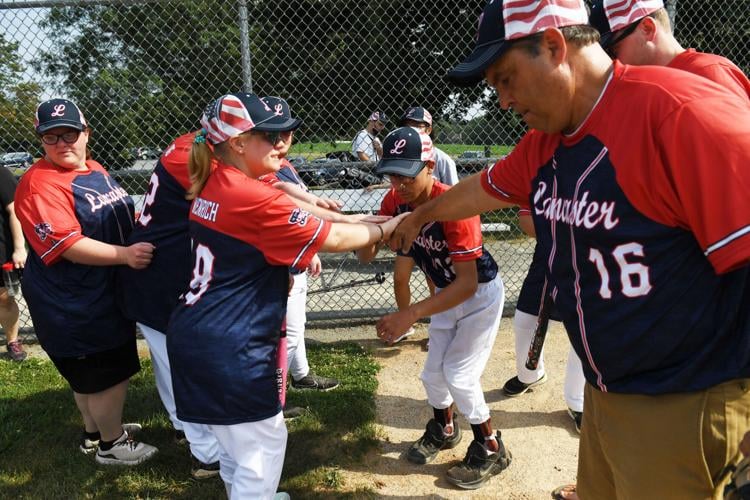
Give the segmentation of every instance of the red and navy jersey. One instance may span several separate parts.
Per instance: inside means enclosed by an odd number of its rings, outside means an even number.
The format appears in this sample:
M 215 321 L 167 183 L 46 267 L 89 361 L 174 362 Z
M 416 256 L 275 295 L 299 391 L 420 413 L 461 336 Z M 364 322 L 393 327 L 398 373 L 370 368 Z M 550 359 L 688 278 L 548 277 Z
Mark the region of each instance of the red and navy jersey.
M 530 131 L 509 156 L 481 174 L 483 188 L 495 197 L 531 207 L 539 246 L 543 248 L 550 279 L 556 288 L 555 301 L 573 345 L 583 362 L 586 379 L 598 388 L 615 392 L 656 394 L 700 390 L 730 379 L 750 376 L 750 294 L 748 272 L 750 257 L 750 109 L 748 102 L 708 80 L 686 72 L 656 67 L 628 67 L 615 62 L 613 75 L 588 118 L 569 136 Z
M 671 68 L 687 71 L 702 76 L 711 80 L 743 98 L 750 99 L 750 81 L 740 68 L 726 58 L 718 55 L 699 52 L 694 49 L 688 49 L 675 57 L 667 66 Z
M 166 150 L 157 163 L 152 174 L 142 210 L 135 227 L 128 240 L 128 244 L 145 241 L 153 244 L 155 248 L 152 262 L 147 268 L 140 270 L 124 267 L 120 269 L 119 296 L 123 310 L 128 317 L 161 332 L 166 332 L 168 321 L 172 311 L 177 304 L 178 298 L 187 286 L 191 269 L 191 253 L 188 216 L 191 202 L 185 198 L 190 185 L 188 161 L 195 133 L 191 132 L 176 139 Z
M 115 245 L 125 245 L 134 224 L 134 209 L 132 199 L 107 173 L 101 165 L 94 161 L 86 161 L 88 171 L 75 171 L 58 167 L 45 160 L 40 160 L 27 171 L 21 179 L 15 195 L 15 210 L 31 248 L 24 272 L 23 293 L 29 308 L 37 337 L 44 348 L 51 355 L 61 357 L 79 356 L 111 349 L 127 342 L 135 333 L 133 323 L 125 318 L 117 307 L 115 297 L 116 266 L 94 266 L 74 263 L 63 258 L 62 254 L 84 237 Z
M 190 208 L 190 233 L 192 240 L 192 272 L 190 281 L 169 322 L 167 340 L 178 417 L 182 420 L 200 423 L 227 425 L 270 418 L 281 410 L 276 383 L 276 356 L 281 324 L 286 312 L 289 267 L 306 268 L 327 237 L 331 224 L 297 207 L 284 193 L 264 183 L 251 179 L 235 168 L 219 164 Z
M 399 254 L 411 257 L 419 268 L 440 288 L 445 288 L 457 278 L 453 262 L 468 261 L 475 260 L 479 283 L 491 282 L 497 276 L 498 268 L 494 258 L 484 249 L 479 216 L 455 221 L 431 222 L 422 227 L 411 248 L 407 254 Z M 381 203 L 380 215 L 392 216 L 413 211 L 414 207 L 400 198 L 394 189 L 390 189 Z M 447 191 L 450 187 L 435 180 L 429 199 L 434 198 Z
M 294 167 L 288 160 L 284 159 L 282 162 L 282 166 L 280 170 L 274 174 L 269 174 L 269 176 L 273 176 L 279 181 L 295 184 L 306 191 L 310 191 Z

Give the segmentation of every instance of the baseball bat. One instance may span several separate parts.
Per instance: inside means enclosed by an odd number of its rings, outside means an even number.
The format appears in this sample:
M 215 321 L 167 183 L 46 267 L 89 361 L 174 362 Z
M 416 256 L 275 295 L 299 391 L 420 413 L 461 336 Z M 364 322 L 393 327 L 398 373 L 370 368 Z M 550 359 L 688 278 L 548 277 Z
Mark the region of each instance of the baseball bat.
M 529 347 L 527 358 L 525 365 L 527 369 L 532 370 L 537 369 L 547 332 L 549 320 L 554 303 L 551 294 L 546 294 L 542 307 L 538 317 L 535 332 Z
M 277 355 L 277 366 L 276 371 L 277 387 L 282 408 L 285 407 L 286 397 L 286 383 L 288 363 L 287 359 L 287 341 L 286 320 L 284 319 L 281 327 Z
M 358 280 L 352 280 L 347 283 L 336 285 L 321 289 L 308 292 L 308 295 L 319 293 L 323 293 L 338 290 L 345 289 L 362 285 L 374 283 L 381 284 L 385 282 L 385 274 L 381 272 L 377 272 L 373 278 L 364 279 Z

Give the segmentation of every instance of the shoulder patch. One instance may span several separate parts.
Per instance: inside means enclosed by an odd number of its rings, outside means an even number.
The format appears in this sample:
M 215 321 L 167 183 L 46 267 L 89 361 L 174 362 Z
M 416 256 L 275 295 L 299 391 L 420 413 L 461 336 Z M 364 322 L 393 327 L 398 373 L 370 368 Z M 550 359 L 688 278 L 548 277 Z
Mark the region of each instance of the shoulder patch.
M 295 208 L 292 212 L 288 220 L 289 224 L 297 224 L 304 227 L 307 223 L 310 216 L 310 212 L 303 210 L 299 208 Z
M 45 241 L 49 235 L 53 232 L 52 228 L 50 224 L 46 222 L 42 222 L 34 225 L 34 230 L 37 235 L 41 241 Z

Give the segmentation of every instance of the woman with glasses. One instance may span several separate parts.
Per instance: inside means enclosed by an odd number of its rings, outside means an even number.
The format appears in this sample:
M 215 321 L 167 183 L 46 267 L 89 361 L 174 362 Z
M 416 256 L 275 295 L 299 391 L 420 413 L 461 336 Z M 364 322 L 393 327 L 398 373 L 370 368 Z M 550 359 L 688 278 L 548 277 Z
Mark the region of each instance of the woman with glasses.
M 509 465 L 511 458 L 502 441 L 499 430 L 496 435 L 491 424 L 489 409 L 485 401 L 480 379 L 492 350 L 503 310 L 504 290 L 496 262 L 484 248 L 479 216 L 456 221 L 430 222 L 423 226 L 408 253 L 398 252 L 412 267 L 415 263 L 436 285 L 436 294 L 380 319 L 377 324 L 377 335 L 388 344 L 394 344 L 419 318 L 430 317 L 428 354 L 421 377 L 434 417 L 428 421 L 424 434 L 407 450 L 406 459 L 420 465 L 432 462 L 441 450 L 453 448 L 461 442 L 461 432 L 455 417 L 456 407 L 470 423 L 474 437 L 462 462 L 447 471 L 447 480 L 462 489 L 476 489 Z M 406 213 L 448 191 L 450 187 L 434 179 L 434 149 L 430 137 L 411 127 L 402 127 L 391 132 L 384 140 L 384 155 L 376 167 L 379 174 L 387 174 L 392 185 L 381 205 L 380 214 L 395 216 Z M 376 244 L 357 251 L 361 261 L 370 261 L 379 250 Z
M 178 419 L 209 425 L 221 445 L 221 475 L 230 498 L 273 498 L 280 479 L 287 436 L 281 409 L 280 392 L 283 384 L 278 347 L 290 283 L 289 267 L 304 271 L 316 253 L 349 251 L 387 239 L 401 218 L 393 218 L 381 225 L 332 223 L 315 216 L 279 190 L 257 179 L 281 168 L 284 143 L 278 136 L 297 126 L 253 94 L 230 94 L 220 97 L 206 109 L 201 120 L 203 131 L 194 138 L 189 163 L 191 186 L 187 196 L 191 199 L 189 230 L 192 242 L 192 270 L 189 282 L 170 319 L 167 330 L 167 345 Z
M 141 269 L 151 262 L 153 247 L 149 242 L 125 246 L 126 239 L 134 224 L 133 202 L 128 195 L 88 153 L 89 129 L 82 113 L 73 102 L 63 99 L 53 99 L 38 105 L 34 125 L 44 147 L 44 157 L 33 165 L 22 177 L 15 195 L 15 208 L 25 236 L 31 248 L 25 269 L 22 290 L 29 308 L 37 338 L 71 388 L 85 427 L 79 448 L 86 454 L 96 452 L 96 462 L 107 465 L 135 465 L 153 456 L 158 451 L 155 447 L 133 440 L 130 434 L 141 427 L 136 424 L 122 425 L 122 414 L 129 378 L 140 370 L 135 337 L 135 325 L 120 313 L 115 303 L 114 271 L 119 264 Z

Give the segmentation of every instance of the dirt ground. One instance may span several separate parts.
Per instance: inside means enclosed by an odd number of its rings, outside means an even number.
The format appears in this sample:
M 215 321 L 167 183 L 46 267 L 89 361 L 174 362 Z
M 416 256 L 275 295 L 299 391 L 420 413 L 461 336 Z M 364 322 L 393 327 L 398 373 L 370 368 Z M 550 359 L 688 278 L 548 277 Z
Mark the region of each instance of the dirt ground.
M 421 346 L 427 337 L 427 325 L 418 325 L 416 334 L 394 347 L 387 347 L 375 338 L 374 325 L 367 323 L 348 328 L 322 328 L 311 325 L 306 336 L 310 339 L 326 342 L 351 339 L 369 347 L 382 368 L 378 375 L 377 418 L 382 431 L 383 440 L 379 451 L 370 455 L 362 467 L 341 471 L 345 481 L 345 488 L 368 487 L 378 492 L 382 498 L 409 498 L 442 499 L 466 498 L 511 499 L 549 499 L 551 489 L 575 480 L 578 446 L 578 435 L 571 419 L 567 414 L 563 394 L 563 381 L 569 344 L 561 323 L 551 322 L 545 349 L 545 365 L 550 381 L 519 397 L 509 399 L 501 393 L 504 382 L 515 374 L 513 338 L 511 320 L 504 317 L 490 360 L 482 378 L 482 384 L 491 412 L 493 426 L 502 431 L 503 441 L 514 457 L 510 467 L 493 478 L 480 489 L 471 492 L 459 490 L 445 480 L 445 473 L 454 463 L 462 459 L 472 436 L 468 422 L 459 417 L 464 436 L 461 444 L 452 450 L 443 451 L 433 463 L 423 466 L 411 464 L 403 456 L 411 443 L 420 437 L 426 423 L 432 415 L 419 377 L 426 355 Z
M 545 361 L 549 382 L 519 397 L 509 399 L 501 393 L 504 382 L 515 374 L 513 339 L 511 319 L 503 318 L 490 361 L 482 378 L 482 384 L 491 412 L 493 426 L 502 431 L 503 441 L 514 457 L 510 467 L 493 478 L 478 491 L 461 491 L 445 481 L 445 472 L 463 457 L 471 439 L 471 431 L 467 422 L 459 415 L 459 421 L 464 434 L 461 444 L 452 450 L 443 451 L 433 463 L 423 466 L 412 465 L 403 456 L 410 445 L 423 434 L 425 424 L 432 416 L 419 376 L 427 353 L 422 348 L 427 335 L 427 324 L 416 325 L 417 333 L 394 347 L 387 347 L 376 338 L 372 322 L 358 322 L 346 327 L 316 323 L 308 325 L 307 336 L 310 342 L 333 342 L 351 340 L 369 348 L 382 368 L 378 374 L 377 417 L 383 439 L 379 450 L 372 453 L 360 467 L 340 470 L 345 490 L 366 487 L 377 492 L 381 498 L 398 499 L 549 499 L 551 489 L 575 479 L 578 444 L 578 435 L 566 410 L 563 394 L 563 381 L 569 344 L 561 323 L 551 322 L 545 349 Z M 25 346 L 32 356 L 46 357 L 37 343 Z M 149 356 L 145 342 L 140 340 L 139 350 L 143 356 Z

